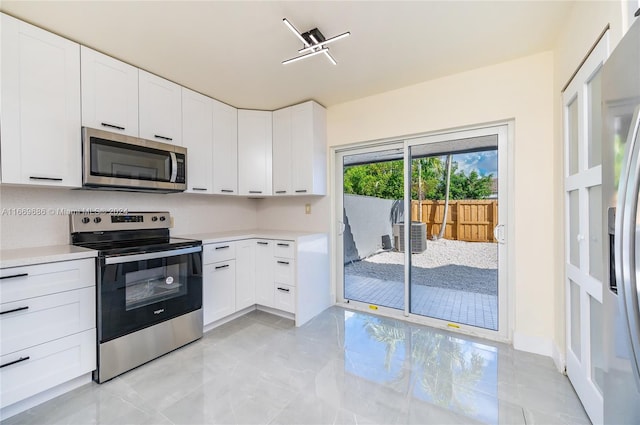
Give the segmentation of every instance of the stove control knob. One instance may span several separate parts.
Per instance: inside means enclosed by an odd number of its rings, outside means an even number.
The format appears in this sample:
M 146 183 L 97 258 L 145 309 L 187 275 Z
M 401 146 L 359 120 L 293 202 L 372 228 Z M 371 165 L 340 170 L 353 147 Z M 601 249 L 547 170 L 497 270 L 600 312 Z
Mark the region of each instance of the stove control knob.
M 154 222 L 158 220 L 158 217 L 154 216 L 150 219 Z
M 165 221 L 166 219 L 166 217 L 165 216 L 161 216 L 160 219 L 160 221 Z
M 82 220 L 82 223 L 85 224 L 89 223 L 90 222 L 90 218 L 86 217 L 85 216 Z
M 95 217 L 93 221 L 97 224 L 101 222 L 103 220 L 99 217 Z

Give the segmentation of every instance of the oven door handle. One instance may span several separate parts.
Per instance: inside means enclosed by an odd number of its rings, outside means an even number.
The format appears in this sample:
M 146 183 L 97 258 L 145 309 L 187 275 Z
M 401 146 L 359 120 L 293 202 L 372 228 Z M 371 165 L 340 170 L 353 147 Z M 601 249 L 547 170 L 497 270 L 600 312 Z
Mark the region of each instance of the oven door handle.
M 157 252 L 138 254 L 108 257 L 105 258 L 105 265 L 114 264 L 118 264 L 139 261 L 170 257 L 187 254 L 198 252 L 201 252 L 202 248 L 200 245 L 195 247 L 190 247 L 172 250 Z

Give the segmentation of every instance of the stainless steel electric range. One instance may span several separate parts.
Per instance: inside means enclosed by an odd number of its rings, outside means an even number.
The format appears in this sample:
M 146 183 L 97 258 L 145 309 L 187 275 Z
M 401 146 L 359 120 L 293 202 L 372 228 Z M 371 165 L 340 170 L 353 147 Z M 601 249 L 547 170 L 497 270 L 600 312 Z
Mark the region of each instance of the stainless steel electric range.
M 202 333 L 202 241 L 174 238 L 169 235 L 170 214 L 166 212 L 133 212 L 124 214 L 94 213 L 90 214 L 76 213 L 70 215 L 71 235 L 72 244 L 99 251 L 96 270 L 97 284 L 97 322 L 98 348 L 97 369 L 94 373 L 94 380 L 101 383 L 153 359 L 200 338 Z

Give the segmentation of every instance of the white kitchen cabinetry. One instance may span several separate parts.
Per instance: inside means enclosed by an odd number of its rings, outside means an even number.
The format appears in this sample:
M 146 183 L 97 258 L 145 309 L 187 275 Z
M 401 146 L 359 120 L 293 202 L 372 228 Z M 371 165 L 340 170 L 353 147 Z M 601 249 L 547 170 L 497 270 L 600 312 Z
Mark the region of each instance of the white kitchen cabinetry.
M 268 307 L 275 307 L 274 290 L 274 270 L 273 266 L 274 262 L 274 241 L 266 239 L 259 239 L 254 241 L 256 249 L 255 254 L 255 282 L 256 304 Z
M 326 195 L 326 110 L 313 100 L 304 103 L 281 109 L 273 112 L 273 194 L 278 195 Z
M 278 309 L 291 313 L 295 313 L 295 303 L 296 299 L 295 292 L 295 286 L 296 282 L 295 275 L 295 243 L 291 241 L 278 240 L 274 242 L 273 274 L 274 288 L 274 307 Z
M 80 45 L 4 14 L 0 14 L 1 46 L 0 96 L 2 115 L 0 156 L 3 183 L 77 187 L 81 187 L 81 131 L 80 74 Z
M 254 240 L 249 239 L 236 242 L 236 260 L 237 264 L 236 277 L 236 290 L 235 295 L 236 299 L 235 310 L 239 311 L 256 304 L 256 285 L 255 280 L 256 276 L 255 257 L 255 250 L 256 244 Z
M 182 138 L 183 146 L 187 148 L 187 192 L 194 193 L 213 193 L 213 172 L 212 168 L 213 152 L 213 103 L 212 99 L 183 87 L 182 92 Z
M 138 136 L 138 68 L 93 50 L 85 46 L 81 46 L 81 82 L 82 104 L 82 125 L 88 127 L 110 131 L 136 137 Z
M 238 195 L 238 110 L 231 106 L 225 104 L 216 100 L 212 100 L 213 104 L 213 193 L 229 195 Z
M 177 145 L 181 145 L 182 124 L 181 87 L 177 84 L 142 70 L 139 70 L 139 136 L 142 138 Z
M 239 109 L 238 114 L 238 187 L 240 195 L 261 197 L 272 195 L 272 112 L 266 111 L 245 110 Z
M 203 322 L 205 326 L 231 314 L 235 312 L 236 270 L 236 246 L 234 242 L 226 242 L 214 244 L 205 244 L 203 249 Z
M 2 302 L 0 306 L 0 357 L 1 405 L 4 417 L 5 408 L 11 409 L 26 399 L 87 374 L 96 368 L 95 292 L 95 259 L 85 259 L 19 267 L 0 269 L 0 298 Z

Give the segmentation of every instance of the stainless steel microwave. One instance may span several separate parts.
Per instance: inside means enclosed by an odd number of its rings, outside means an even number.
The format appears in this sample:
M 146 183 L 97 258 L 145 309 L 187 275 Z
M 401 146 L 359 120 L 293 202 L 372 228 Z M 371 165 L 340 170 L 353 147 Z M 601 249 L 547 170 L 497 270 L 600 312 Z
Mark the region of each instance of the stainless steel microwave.
M 89 189 L 100 189 L 172 193 L 186 190 L 186 159 L 187 149 L 183 147 L 124 135 L 91 128 L 83 127 L 82 131 L 83 147 L 83 187 Z

